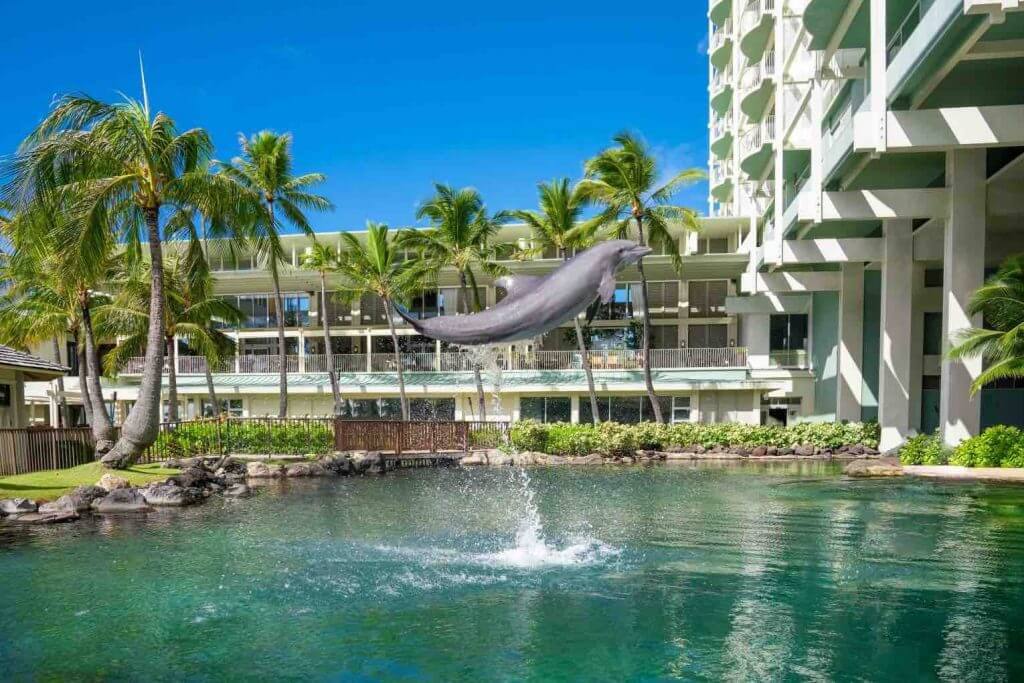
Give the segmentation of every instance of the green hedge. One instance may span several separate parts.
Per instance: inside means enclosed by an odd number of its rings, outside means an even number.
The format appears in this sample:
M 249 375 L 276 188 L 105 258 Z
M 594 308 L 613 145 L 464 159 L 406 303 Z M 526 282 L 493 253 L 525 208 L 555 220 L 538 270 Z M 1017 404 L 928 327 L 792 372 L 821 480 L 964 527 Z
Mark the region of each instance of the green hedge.
M 163 458 L 228 453 L 290 455 L 325 454 L 332 451 L 334 446 L 333 426 L 327 421 L 294 421 L 281 423 L 243 420 L 232 420 L 223 422 L 209 421 L 179 424 L 172 428 L 161 432 L 151 451 L 156 457 Z
M 920 434 L 909 439 L 900 449 L 899 454 L 900 462 L 905 465 L 947 465 L 949 460 L 949 452 L 938 436 L 927 434 Z
M 697 444 L 707 447 L 718 445 L 733 447 L 773 446 L 781 448 L 807 444 L 818 447 L 835 449 L 845 445 L 859 444 L 875 448 L 878 444 L 879 431 L 876 423 L 802 423 L 788 427 L 763 426 L 728 423 L 681 423 L 670 425 L 643 423 L 628 425 L 608 422 L 597 425 L 556 423 L 543 424 L 532 421 L 520 421 L 511 426 L 510 445 L 518 451 L 534 451 L 563 455 L 584 455 L 596 452 L 608 455 L 628 454 L 638 449 L 664 450 L 674 446 L 681 447 Z
M 1015 427 L 1002 425 L 990 427 L 977 436 L 963 441 L 953 451 L 949 459 L 950 464 L 971 467 L 1024 467 L 1024 432 Z

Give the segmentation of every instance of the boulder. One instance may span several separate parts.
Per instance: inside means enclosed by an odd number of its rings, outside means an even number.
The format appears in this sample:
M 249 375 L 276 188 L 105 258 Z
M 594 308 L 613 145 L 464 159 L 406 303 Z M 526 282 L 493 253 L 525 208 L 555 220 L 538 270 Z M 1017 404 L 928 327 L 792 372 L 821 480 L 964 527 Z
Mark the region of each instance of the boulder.
M 78 520 L 81 517 L 75 512 L 64 509 L 46 513 L 38 512 L 27 513 L 12 516 L 9 521 L 25 524 L 49 524 L 67 522 Z
M 778 456 L 780 453 L 778 447 L 772 446 L 766 447 L 766 456 Z
M 77 513 L 89 510 L 93 501 L 107 495 L 107 490 L 97 486 L 80 486 L 54 501 L 39 506 L 39 512 L 48 514 L 62 512 L 72 512 Z
M 781 456 L 790 456 L 794 454 L 794 449 L 790 447 L 784 447 L 778 449 L 777 454 Z
M 901 476 L 903 473 L 903 469 L 898 462 L 894 462 L 890 459 L 878 460 L 880 459 L 858 459 L 847 464 L 843 469 L 843 473 L 852 477 L 884 477 Z
M 165 460 L 162 464 L 163 467 L 169 469 L 183 469 L 184 466 L 181 460 L 176 458 L 172 458 Z
M 626 456 L 621 458 L 619 462 L 623 464 L 634 464 L 635 462 L 635 458 L 631 456 Z
M 246 463 L 242 461 L 232 458 L 228 458 L 215 473 L 220 476 L 225 476 L 230 474 L 241 475 L 245 475 L 246 471 Z
M 863 453 L 866 455 L 878 455 L 879 451 L 875 448 L 864 446 L 863 449 Z
M 130 482 L 125 478 L 111 473 L 102 474 L 102 476 L 95 486 L 105 489 L 109 492 L 118 489 L 130 488 L 131 486 Z
M 750 455 L 753 457 L 760 458 L 768 456 L 768 451 L 767 447 L 763 446 L 757 446 L 751 450 Z
M 286 466 L 285 472 L 285 476 L 291 478 L 311 476 L 312 472 L 310 463 L 300 462 L 298 463 L 294 463 Z
M 347 457 L 340 454 L 330 454 L 322 456 L 318 461 L 318 464 L 325 469 L 327 473 L 342 476 L 346 476 L 352 474 L 352 461 Z
M 136 488 L 118 488 L 110 491 L 107 496 L 94 500 L 91 506 L 93 510 L 101 514 L 108 513 L 141 512 L 152 510 L 142 493 Z
M 460 464 L 466 466 L 479 466 L 486 465 L 488 461 L 486 453 L 482 451 L 474 451 L 466 455 L 459 460 Z
M 153 506 L 181 507 L 198 503 L 203 499 L 202 490 L 194 487 L 183 487 L 168 481 L 163 483 L 155 483 L 141 490 L 145 502 Z
M 561 465 L 568 464 L 568 458 L 564 456 L 558 455 L 545 455 L 543 461 L 538 464 L 551 465 Z
M 862 455 L 866 452 L 863 446 L 859 444 L 852 444 L 854 445 L 845 446 L 845 453 L 852 455 Z
M 30 513 L 34 513 L 38 510 L 36 503 L 26 498 L 14 498 L 12 499 L 4 499 L 0 500 L 0 513 L 7 515 L 14 515 Z
M 251 496 L 251 490 L 246 484 L 234 484 L 226 489 L 224 493 L 225 497 L 232 497 L 234 498 Z
M 249 462 L 247 465 L 247 476 L 254 478 L 274 478 L 284 476 L 284 468 L 279 465 L 274 465 L 263 462 Z
M 360 474 L 384 474 L 386 470 L 387 464 L 383 456 L 380 452 L 372 451 L 364 455 L 353 458 L 353 465 L 355 473 Z
M 796 454 L 795 455 L 803 457 L 811 456 L 815 454 L 815 446 L 808 444 L 802 444 L 798 446 L 792 451 Z
M 170 477 L 167 481 L 175 484 L 183 488 L 202 488 L 217 480 L 214 474 L 201 465 L 189 466 L 182 470 L 180 474 Z
M 701 455 L 693 452 L 673 452 L 668 454 L 666 459 L 670 462 L 675 461 L 674 462 L 696 460 Z
M 513 455 L 499 451 L 492 453 L 488 453 L 487 458 L 487 464 L 493 466 L 506 467 L 515 464 L 515 461 Z
M 587 455 L 574 457 L 569 459 L 569 464 L 576 465 L 600 465 L 604 463 L 604 457 L 599 453 L 592 453 Z

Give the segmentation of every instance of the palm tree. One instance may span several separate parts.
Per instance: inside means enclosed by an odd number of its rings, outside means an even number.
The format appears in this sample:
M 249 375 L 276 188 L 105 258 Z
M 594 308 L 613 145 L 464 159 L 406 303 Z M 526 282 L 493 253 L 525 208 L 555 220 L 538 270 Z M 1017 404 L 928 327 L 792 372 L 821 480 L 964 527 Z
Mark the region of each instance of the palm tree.
M 1024 378 L 1024 254 L 1010 257 L 990 279 L 973 294 L 968 310 L 969 315 L 983 314 L 985 328 L 973 328 L 961 331 L 958 336 L 958 344 L 947 353 L 951 359 L 982 358 L 986 364 L 986 369 L 973 381 L 971 389 L 973 395 L 985 385 L 997 380 L 1007 378 Z
M 403 259 L 400 247 L 402 233 L 391 237 L 388 225 L 370 222 L 367 226 L 366 244 L 361 243 L 352 233 L 342 233 L 343 247 L 337 259 L 336 271 L 344 278 L 343 292 L 351 300 L 370 293 L 383 300 L 388 320 L 399 386 L 402 417 L 406 422 L 409 418 L 409 407 L 405 389 L 404 374 L 397 334 L 394 323 L 394 305 L 406 303 L 422 286 L 424 278 L 430 266 L 421 261 Z
M 421 204 L 416 213 L 416 219 L 428 219 L 434 227 L 423 230 L 407 230 L 402 235 L 402 246 L 418 250 L 427 262 L 432 263 L 435 270 L 445 267 L 452 267 L 458 272 L 463 313 L 482 310 L 484 306 L 479 296 L 474 266 L 492 276 L 502 275 L 507 271 L 496 262 L 496 253 L 490 241 L 502 224 L 509 220 L 511 214 L 500 212 L 490 215 L 478 191 L 472 188 L 454 189 L 448 185 L 436 184 L 434 196 Z M 473 365 L 480 419 L 486 421 L 486 404 L 479 365 Z M 471 305 L 469 294 L 471 286 L 473 296 Z
M 281 232 L 286 222 L 312 237 L 313 231 L 304 211 L 309 210 L 325 211 L 333 208 L 331 203 L 323 196 L 309 192 L 311 188 L 323 182 L 326 177 L 320 173 L 311 173 L 295 176 L 292 171 L 292 136 L 265 130 L 248 137 L 238 136 L 242 154 L 228 163 L 218 162 L 217 166 L 222 174 L 244 188 L 256 207 L 264 211 L 262 219 L 255 222 L 252 235 L 258 256 L 265 260 L 271 272 L 277 313 L 277 331 L 280 372 L 279 385 L 279 417 L 286 417 L 288 404 L 284 303 L 280 283 L 280 265 L 285 262 L 286 256 L 280 240 Z M 276 214 L 279 206 L 283 220 Z
M 151 277 L 145 358 L 138 398 L 123 425 L 118 443 L 101 458 L 105 466 L 122 468 L 130 464 L 155 440 L 158 432 L 164 348 L 164 282 L 160 210 L 166 205 L 205 208 L 211 213 L 231 213 L 243 218 L 247 205 L 232 184 L 204 172 L 212 144 L 205 130 L 196 128 L 179 133 L 173 120 L 163 112 L 151 114 L 145 90 L 142 103 L 129 99 L 111 105 L 84 95 L 65 95 L 23 143 L 13 163 L 3 197 L 19 205 L 37 196 L 74 194 L 80 221 L 71 222 L 77 228 L 51 236 L 60 248 L 80 249 L 83 262 L 98 262 L 113 230 L 129 253 L 141 253 L 141 242 L 147 243 Z
M 327 305 L 328 299 L 326 286 L 327 272 L 332 270 L 337 266 L 338 254 L 333 247 L 321 243 L 314 239 L 312 247 L 303 257 L 302 264 L 305 269 L 316 271 L 319 275 L 320 281 L 321 299 L 319 305 L 322 324 L 325 350 L 335 412 L 337 415 L 341 402 L 341 398 L 337 373 L 334 366 L 334 360 L 330 335 L 330 324 Z
M 644 246 L 659 246 L 667 250 L 677 271 L 681 270 L 681 254 L 677 240 L 671 234 L 670 225 L 690 231 L 698 230 L 697 214 L 692 210 L 670 204 L 671 200 L 682 186 L 704 178 L 704 172 L 698 169 L 684 170 L 660 185 L 656 160 L 644 142 L 631 133 L 623 132 L 612 138 L 617 146 L 605 150 L 585 163 L 585 179 L 578 184 L 578 191 L 583 198 L 605 206 L 604 216 L 611 225 L 617 238 L 630 238 L 635 226 L 637 241 Z M 642 353 L 646 389 L 655 419 L 659 423 L 664 421 L 654 389 L 650 365 L 650 343 L 651 331 L 647 282 L 642 258 L 637 264 L 641 280 L 643 324 Z
M 164 269 L 166 292 L 164 331 L 168 378 L 168 420 L 175 423 L 179 420 L 176 370 L 174 360 L 174 345 L 179 337 L 203 357 L 207 366 L 216 365 L 234 349 L 234 342 L 221 330 L 221 326 L 241 323 L 245 316 L 236 306 L 216 296 L 198 244 L 192 244 L 184 254 L 171 256 L 165 260 Z M 110 303 L 98 310 L 106 328 L 118 336 L 121 342 L 104 358 L 106 372 L 114 374 L 131 358 L 140 354 L 147 343 L 149 286 L 151 280 L 144 268 L 128 272 L 118 283 L 118 292 Z M 215 392 L 210 398 L 217 412 L 218 408 Z
M 61 361 L 58 338 L 73 334 L 79 343 L 79 377 L 82 402 L 98 448 L 105 451 L 112 447 L 113 425 L 104 403 L 99 379 L 100 369 L 96 329 L 91 312 L 106 300 L 106 296 L 94 289 L 105 278 L 111 261 L 112 242 L 103 245 L 97 253 L 98 260 L 83 260 L 80 250 L 57 248 L 50 235 L 76 231 L 78 222 L 66 204 L 57 205 L 40 199 L 28 205 L 4 227 L 5 236 L 12 246 L 12 252 L 6 260 L 3 278 L 8 285 L 0 309 L 0 321 L 6 343 L 25 349 L 49 341 L 53 344 L 57 360 Z M 58 378 L 58 390 L 61 394 L 61 410 L 68 413 L 62 378 Z
M 527 224 L 531 229 L 536 247 L 542 249 L 553 248 L 564 261 L 570 258 L 574 249 L 584 249 L 593 245 L 596 240 L 596 232 L 602 221 L 601 217 L 585 221 L 581 218 L 587 202 L 578 190 L 571 188 L 568 177 L 546 183 L 540 183 L 538 187 L 540 202 L 540 211 L 516 211 L 513 215 Z M 578 347 L 587 381 L 593 421 L 596 425 L 600 420 L 594 378 L 581 325 L 578 316 L 573 319 Z

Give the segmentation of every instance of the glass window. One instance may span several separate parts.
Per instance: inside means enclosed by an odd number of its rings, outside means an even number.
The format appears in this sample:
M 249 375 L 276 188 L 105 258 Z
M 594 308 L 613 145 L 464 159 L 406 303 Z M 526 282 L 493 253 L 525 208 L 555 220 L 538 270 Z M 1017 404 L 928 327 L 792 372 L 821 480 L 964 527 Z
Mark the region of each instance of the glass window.
M 806 350 L 808 331 L 808 316 L 804 314 L 796 314 L 788 315 L 770 315 L 770 351 L 787 351 Z
M 726 236 L 721 238 L 703 238 L 698 240 L 698 254 L 719 254 L 728 253 L 729 250 L 728 245 L 729 241 Z
M 520 402 L 520 419 L 529 419 L 547 423 L 560 422 L 569 422 L 571 418 L 571 402 L 569 397 L 521 397 Z
M 926 269 L 924 272 L 924 287 L 942 287 L 944 277 L 942 268 L 936 268 L 932 269 Z
M 942 352 L 942 339 L 943 335 L 942 326 L 942 312 L 924 312 L 923 337 L 923 353 L 926 355 L 940 355 Z
M 641 397 L 619 397 L 609 397 L 611 421 L 626 424 L 639 422 L 641 419 L 642 407 L 642 403 L 645 399 Z
M 728 293 L 728 280 L 714 280 L 712 281 L 691 281 L 688 286 L 689 298 L 688 305 L 690 317 L 722 317 L 726 315 L 725 304 Z
M 600 320 L 620 320 L 632 318 L 634 310 L 634 302 L 640 299 L 639 292 L 633 292 L 635 286 L 639 290 L 639 286 L 626 283 L 617 285 L 609 303 L 599 306 L 595 319 Z
M 689 396 L 676 396 L 672 398 L 671 420 L 673 423 L 682 422 L 689 422 L 691 419 L 691 401 Z
M 724 324 L 712 324 L 708 325 L 688 325 L 688 346 L 692 348 L 725 348 L 728 344 L 728 326 Z

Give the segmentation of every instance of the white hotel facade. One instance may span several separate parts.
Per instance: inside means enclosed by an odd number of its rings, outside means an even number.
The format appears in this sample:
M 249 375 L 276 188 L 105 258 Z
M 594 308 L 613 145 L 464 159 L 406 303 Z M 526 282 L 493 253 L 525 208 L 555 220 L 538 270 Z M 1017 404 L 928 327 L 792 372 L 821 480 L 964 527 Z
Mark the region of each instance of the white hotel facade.
M 653 332 L 652 370 L 667 415 L 676 421 L 791 422 L 797 420 L 879 420 L 886 448 L 917 431 L 938 431 L 952 444 L 994 422 L 1024 424 L 1024 384 L 1004 383 L 970 397 L 969 387 L 981 364 L 943 361 L 954 332 L 975 323 L 963 312 L 971 294 L 1006 256 L 1024 250 L 1024 2 L 1013 0 L 709 0 L 709 210 L 700 234 L 681 239 L 683 272 L 675 273 L 666 254 L 646 257 Z M 293 257 L 283 275 L 291 414 L 327 415 L 333 412 L 326 363 L 338 368 L 346 413 L 355 417 L 396 414 L 397 385 L 384 309 L 372 299 L 320 309 L 318 275 L 299 267 L 309 240 L 297 235 L 286 240 Z M 213 372 L 218 395 L 236 415 L 277 413 L 276 316 L 268 272 L 257 261 L 217 262 L 219 293 L 231 297 L 250 315 L 246 325 L 229 332 L 239 340 L 238 358 Z M 496 351 L 502 396 L 489 400 L 488 419 L 590 420 L 586 384 L 569 325 L 534 343 Z M 635 269 L 622 273 L 615 297 L 592 324 L 591 357 L 603 415 L 622 421 L 646 419 L 640 358 L 635 348 L 640 291 Z M 402 328 L 403 364 L 415 415 L 478 419 L 474 379 L 466 355 L 412 333 Z M 182 415 L 202 414 L 207 393 L 204 362 L 180 343 L 175 361 Z M 455 274 L 440 273 L 438 287 L 413 303 L 420 315 L 452 314 L 458 307 Z M 121 417 L 137 395 L 138 369 L 131 364 L 103 388 L 115 417 Z M 28 390 L 39 420 L 52 420 L 55 388 L 41 384 Z M 530 261 L 506 261 L 513 273 L 543 274 L 559 265 L 553 253 Z M 497 238 L 510 250 L 530 243 L 524 226 L 507 226 Z M 481 279 L 485 302 L 493 305 L 503 293 Z M 332 326 L 331 349 L 324 346 L 321 324 L 326 315 Z M 78 380 L 69 376 L 65 393 L 75 401 Z M 483 377 L 489 389 L 498 372 Z

